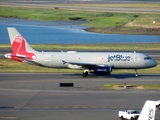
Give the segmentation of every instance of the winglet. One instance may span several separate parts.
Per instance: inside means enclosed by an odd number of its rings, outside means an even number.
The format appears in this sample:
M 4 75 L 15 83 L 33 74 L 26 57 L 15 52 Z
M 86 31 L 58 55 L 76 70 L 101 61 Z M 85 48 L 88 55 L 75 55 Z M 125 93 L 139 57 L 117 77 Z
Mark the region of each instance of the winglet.
M 138 120 L 154 120 L 155 116 L 156 106 L 156 101 L 153 101 L 147 100 L 144 105 L 141 112 L 139 117 Z

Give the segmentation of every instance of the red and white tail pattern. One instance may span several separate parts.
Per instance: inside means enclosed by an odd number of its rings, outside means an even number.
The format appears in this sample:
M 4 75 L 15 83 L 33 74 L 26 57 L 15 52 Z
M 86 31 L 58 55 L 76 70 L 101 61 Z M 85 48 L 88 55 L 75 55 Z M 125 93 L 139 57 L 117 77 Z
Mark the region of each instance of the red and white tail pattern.
M 36 60 L 37 58 L 36 53 L 35 55 L 36 51 L 35 50 L 31 48 L 22 35 L 14 28 L 8 28 L 8 33 L 10 38 L 12 49 L 12 53 L 6 54 L 5 57 L 15 60 L 19 61 L 20 62 L 24 62 L 24 58 L 28 60 Z

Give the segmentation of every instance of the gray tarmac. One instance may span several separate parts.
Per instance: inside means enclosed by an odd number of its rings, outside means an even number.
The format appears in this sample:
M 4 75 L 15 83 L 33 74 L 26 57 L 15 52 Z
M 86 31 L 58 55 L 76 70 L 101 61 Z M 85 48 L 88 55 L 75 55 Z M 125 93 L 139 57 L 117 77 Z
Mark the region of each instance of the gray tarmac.
M 146 100 L 160 100 L 160 90 L 143 90 L 127 89 L 121 88 L 123 89 L 106 90 L 102 89 L 102 84 L 124 84 L 125 81 L 128 84 L 160 84 L 160 75 L 141 75 L 138 77 L 134 77 L 134 75 L 123 75 L 113 74 L 110 76 L 100 76 L 90 75 L 86 78 L 82 78 L 80 74 L 68 73 L 64 74 L 56 73 L 0 73 L 0 120 L 51 120 L 49 119 L 58 120 L 119 120 L 118 115 L 119 110 L 131 109 L 135 109 L 140 111 L 143 105 Z M 60 83 L 74 83 L 74 87 L 59 87 Z M 156 120 L 160 120 L 160 110 L 156 110 Z

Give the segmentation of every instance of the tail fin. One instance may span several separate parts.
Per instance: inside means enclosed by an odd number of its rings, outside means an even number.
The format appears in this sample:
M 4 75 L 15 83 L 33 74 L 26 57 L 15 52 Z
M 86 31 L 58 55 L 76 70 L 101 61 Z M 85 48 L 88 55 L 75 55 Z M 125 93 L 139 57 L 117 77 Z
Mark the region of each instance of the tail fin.
M 32 48 L 30 46 L 26 41 L 22 35 L 14 28 L 7 28 L 8 30 L 8 32 L 12 48 L 12 56 L 21 57 L 25 57 L 26 59 L 33 60 L 37 59 L 37 56 L 33 53 L 36 53 L 36 51 Z
M 30 51 L 30 52 L 34 52 L 36 51 L 32 48 L 30 46 L 26 41 L 22 35 L 14 28 L 7 28 L 8 30 L 8 32 L 10 40 L 12 47 L 13 53 L 18 53 Z
M 156 101 L 153 101 L 147 100 L 144 105 L 139 117 L 138 120 L 154 120 L 155 116 L 156 105 Z

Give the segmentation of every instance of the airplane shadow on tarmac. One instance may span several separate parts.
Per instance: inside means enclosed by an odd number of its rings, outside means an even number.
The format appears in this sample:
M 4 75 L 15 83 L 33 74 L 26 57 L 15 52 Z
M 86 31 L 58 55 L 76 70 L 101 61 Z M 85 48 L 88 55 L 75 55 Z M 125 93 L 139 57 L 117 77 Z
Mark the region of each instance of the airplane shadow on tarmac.
M 160 77 L 160 74 L 141 74 L 137 77 L 134 75 L 136 74 L 118 74 L 104 75 L 100 75 L 90 74 L 86 77 L 84 77 L 84 79 L 91 78 L 107 78 L 105 79 L 109 78 L 122 79 L 135 78 L 136 79 L 137 78 L 150 77 L 156 77 L 154 76 L 159 77 Z M 82 75 L 78 73 L 73 74 L 75 73 L 71 74 L 64 74 L 62 75 L 68 76 L 72 76 L 81 77 Z

